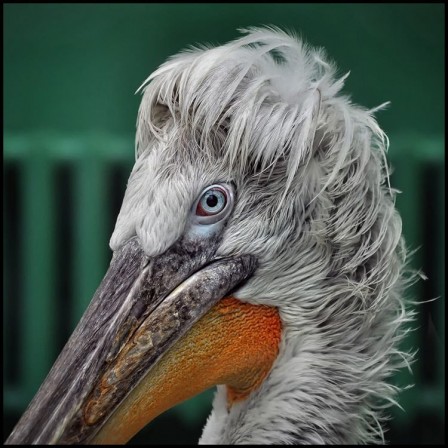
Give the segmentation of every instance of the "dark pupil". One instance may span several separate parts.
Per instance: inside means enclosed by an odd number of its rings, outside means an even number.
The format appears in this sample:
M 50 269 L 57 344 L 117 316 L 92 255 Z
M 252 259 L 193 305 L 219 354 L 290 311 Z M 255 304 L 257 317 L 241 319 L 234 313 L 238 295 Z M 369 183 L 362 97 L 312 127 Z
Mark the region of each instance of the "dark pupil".
M 218 203 L 218 199 L 216 195 L 212 194 L 213 195 L 209 195 L 206 200 L 207 205 L 212 208 L 213 207 L 215 207 Z

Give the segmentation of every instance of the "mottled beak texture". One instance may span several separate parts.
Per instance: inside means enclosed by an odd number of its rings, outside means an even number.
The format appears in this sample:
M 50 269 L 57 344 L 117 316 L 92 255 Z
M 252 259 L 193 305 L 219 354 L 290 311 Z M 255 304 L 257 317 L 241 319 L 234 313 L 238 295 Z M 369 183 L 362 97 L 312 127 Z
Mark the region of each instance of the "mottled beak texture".
M 131 392 L 147 377 L 162 356 L 180 339 L 219 301 L 253 273 L 257 265 L 256 259 L 249 255 L 216 259 L 215 254 L 219 239 L 212 239 L 192 241 L 182 238 L 167 251 L 156 257 L 148 258 L 141 248 L 137 238 L 133 237 L 114 253 L 110 267 L 84 315 L 55 363 L 46 379 L 5 444 L 80 444 L 101 443 L 101 437 L 95 438 L 107 421 Z M 122 444 L 133 435 L 128 432 L 126 437 L 112 439 Z

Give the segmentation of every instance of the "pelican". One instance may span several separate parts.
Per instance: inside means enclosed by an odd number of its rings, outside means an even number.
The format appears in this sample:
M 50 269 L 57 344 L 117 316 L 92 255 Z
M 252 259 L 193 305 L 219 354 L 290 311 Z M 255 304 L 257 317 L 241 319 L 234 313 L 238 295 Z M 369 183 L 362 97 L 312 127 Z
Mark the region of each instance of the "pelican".
M 170 407 L 216 385 L 212 409 L 199 444 L 350 444 L 385 443 L 383 423 L 400 390 L 388 381 L 392 373 L 408 364 L 411 356 L 397 347 L 413 317 L 403 298 L 407 252 L 401 230 L 401 219 L 395 207 L 395 190 L 390 187 L 386 155 L 389 141 L 374 117 L 375 110 L 357 106 L 341 93 L 346 76 L 336 77 L 336 69 L 323 50 L 313 48 L 294 35 L 274 27 L 247 28 L 239 38 L 222 46 L 194 46 L 169 59 L 147 78 L 139 90 L 143 93 L 136 127 L 136 159 L 110 243 L 113 254 L 109 268 L 81 320 L 30 405 L 8 439 L 7 444 L 124 444 L 147 424 Z

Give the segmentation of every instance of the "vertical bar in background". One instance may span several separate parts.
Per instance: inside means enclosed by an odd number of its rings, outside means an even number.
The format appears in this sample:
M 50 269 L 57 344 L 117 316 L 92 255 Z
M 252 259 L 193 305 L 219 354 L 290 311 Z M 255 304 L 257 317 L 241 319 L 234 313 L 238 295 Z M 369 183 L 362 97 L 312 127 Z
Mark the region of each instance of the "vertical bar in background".
M 107 264 L 107 253 L 109 237 L 106 233 L 107 223 L 107 162 L 98 148 L 104 143 L 97 139 L 83 140 L 85 147 L 81 148 L 82 156 L 76 159 L 74 196 L 74 241 L 73 300 L 73 326 L 74 328 L 90 302 L 94 293 L 105 273 Z
M 9 296 L 9 275 L 10 269 L 8 260 L 10 259 L 9 252 L 10 254 L 11 248 L 9 242 L 9 235 L 10 235 L 8 227 L 9 221 L 6 216 L 7 204 L 7 198 L 5 180 L 5 169 L 8 162 L 4 160 L 3 177 L 3 257 L 3 335 L 3 370 L 4 374 L 3 381 L 3 390 L 8 389 L 8 379 L 5 374 L 7 371 L 7 364 L 11 362 L 11 359 L 8 359 L 9 352 L 8 348 L 8 337 L 10 334 L 10 326 L 9 303 L 11 299 Z
M 406 247 L 412 251 L 418 249 L 411 258 L 410 267 L 419 270 L 422 266 L 422 252 L 421 247 L 423 239 L 423 233 L 421 215 L 422 211 L 422 164 L 416 159 L 415 152 L 420 148 L 415 148 L 416 143 L 401 142 L 398 140 L 394 145 L 402 145 L 396 149 L 396 156 L 392 160 L 392 165 L 394 169 L 394 187 L 402 192 L 397 195 L 396 204 L 402 218 L 403 228 L 403 234 L 405 239 Z M 418 391 L 420 387 L 422 378 L 420 368 L 419 352 L 412 368 L 413 375 L 409 373 L 407 369 L 402 369 L 396 377 L 400 386 L 415 384 L 415 386 L 409 390 L 404 391 L 400 394 L 399 401 L 405 412 L 395 409 L 396 418 L 400 421 L 409 421 L 417 410 Z M 402 350 L 413 351 L 419 347 L 422 339 L 420 317 L 419 313 L 420 309 L 417 306 L 417 314 L 416 321 L 411 324 L 413 330 L 407 335 L 406 339 L 402 344 Z M 405 292 L 406 297 L 414 301 L 421 301 L 421 281 L 419 281 Z
M 441 332 L 437 335 L 439 339 L 439 349 L 438 353 L 439 359 L 439 370 L 437 373 L 437 393 L 440 401 L 439 406 L 444 417 L 445 401 L 445 313 L 445 302 L 446 298 L 445 289 L 445 255 L 444 251 L 445 245 L 445 182 L 445 175 L 444 166 L 440 167 L 440 175 L 437 176 L 438 198 L 438 210 L 440 218 L 440 222 L 438 227 L 439 233 L 436 239 L 440 242 L 437 246 L 437 289 L 440 293 L 439 304 L 435 307 L 438 311 L 438 327 Z M 443 163 L 443 154 L 441 151 L 440 166 Z M 442 141 L 440 146 L 443 147 Z
M 55 263 L 54 257 L 55 251 L 55 220 L 54 199 L 52 178 L 53 172 L 53 164 L 49 160 L 44 141 L 34 141 L 29 157 L 24 158 L 20 174 L 20 181 L 23 209 L 22 213 L 23 219 L 21 228 L 23 269 L 20 274 L 23 282 L 23 305 L 21 322 L 23 338 L 23 344 L 20 348 L 21 360 L 21 373 L 25 392 L 27 399 L 31 399 L 46 376 L 55 358 L 54 348 L 55 330 L 54 322 L 55 316 L 55 301 L 53 279 Z

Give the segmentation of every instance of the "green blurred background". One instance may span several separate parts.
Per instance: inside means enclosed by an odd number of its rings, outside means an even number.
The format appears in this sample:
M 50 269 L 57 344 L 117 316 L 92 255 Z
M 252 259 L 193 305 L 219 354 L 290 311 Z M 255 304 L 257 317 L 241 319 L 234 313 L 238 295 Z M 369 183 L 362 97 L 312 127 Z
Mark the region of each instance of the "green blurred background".
M 390 100 L 389 110 L 378 113 L 378 121 L 391 138 L 390 157 L 393 168 L 392 185 L 404 192 L 396 201 L 404 220 L 404 231 L 409 247 L 417 250 L 411 265 L 422 269 L 430 279 L 413 287 L 409 294 L 418 301 L 440 296 L 440 300 L 418 306 L 419 320 L 405 345 L 420 349 L 413 376 L 403 372 L 393 379 L 398 384 L 415 383 L 414 387 L 400 396 L 405 412 L 395 409 L 385 438 L 394 443 L 444 443 L 444 63 L 444 4 L 191 4 L 7 4 L 3 6 L 4 34 L 4 235 L 4 438 L 6 438 L 46 374 L 83 312 L 105 272 L 111 255 L 107 247 L 134 158 L 133 143 L 139 97 L 133 94 L 145 78 L 169 56 L 194 43 L 221 44 L 238 36 L 237 28 L 269 23 L 295 30 L 312 45 L 324 47 L 343 73 L 352 71 L 345 88 L 354 101 L 370 108 Z M 212 390 L 161 415 L 130 443 L 196 443 L 211 406 Z

